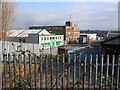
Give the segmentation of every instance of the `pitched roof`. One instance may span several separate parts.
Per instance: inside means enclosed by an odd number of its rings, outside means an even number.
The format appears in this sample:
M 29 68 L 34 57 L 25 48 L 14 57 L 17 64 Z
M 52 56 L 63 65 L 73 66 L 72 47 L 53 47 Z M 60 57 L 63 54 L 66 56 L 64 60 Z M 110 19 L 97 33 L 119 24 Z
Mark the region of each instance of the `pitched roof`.
M 120 35 L 118 35 L 118 36 L 107 39 L 101 42 L 101 44 L 107 45 L 105 44 L 114 45 L 120 45 Z
M 10 30 L 8 33 L 8 37 L 28 37 L 28 34 L 37 34 L 43 30 L 44 29 L 39 29 L 37 30 Z
M 108 35 L 108 39 L 109 38 L 115 37 L 120 35 L 120 33 L 111 33 L 111 31 Z

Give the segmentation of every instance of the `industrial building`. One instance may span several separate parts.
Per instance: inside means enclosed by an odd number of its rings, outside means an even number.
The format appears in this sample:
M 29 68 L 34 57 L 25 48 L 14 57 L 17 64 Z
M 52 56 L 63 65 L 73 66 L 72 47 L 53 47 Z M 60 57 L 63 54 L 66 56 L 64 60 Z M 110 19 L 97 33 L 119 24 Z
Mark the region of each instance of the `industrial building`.
M 31 43 L 38 44 L 42 46 L 42 48 L 45 48 L 56 47 L 64 44 L 64 39 L 63 41 L 64 38 L 62 34 L 61 35 L 57 35 L 53 33 L 49 33 L 46 29 L 39 29 L 35 30 L 10 30 L 8 34 L 8 40 L 11 41 L 18 42 Z
M 70 21 L 66 21 L 65 24 L 66 25 L 58 26 L 41 26 L 37 25 L 31 26 L 29 28 L 30 30 L 35 29 L 44 29 L 49 30 L 47 31 L 53 33 L 58 34 L 63 34 L 64 36 L 64 44 L 67 44 L 72 43 L 70 44 L 74 43 L 78 43 L 78 40 L 80 36 L 80 29 L 75 25 L 73 25 L 71 19 Z
M 92 42 L 97 40 L 97 34 L 95 33 L 90 33 L 92 34 L 86 33 L 80 33 L 80 35 L 79 42 L 82 43 L 87 43 Z

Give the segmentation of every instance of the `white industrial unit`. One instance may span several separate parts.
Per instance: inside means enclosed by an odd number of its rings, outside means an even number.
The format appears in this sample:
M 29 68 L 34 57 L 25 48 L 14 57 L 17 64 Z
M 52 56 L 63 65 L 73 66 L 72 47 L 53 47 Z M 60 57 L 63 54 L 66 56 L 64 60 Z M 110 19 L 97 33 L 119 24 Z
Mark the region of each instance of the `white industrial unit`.
M 18 42 L 31 43 L 38 44 L 42 46 L 42 48 L 45 48 L 56 47 L 64 44 L 64 36 L 62 35 L 56 35 L 52 33 L 53 34 L 49 33 L 46 29 L 39 29 L 35 30 L 11 30 L 8 34 L 8 38 L 9 36 L 8 40 L 11 41 Z

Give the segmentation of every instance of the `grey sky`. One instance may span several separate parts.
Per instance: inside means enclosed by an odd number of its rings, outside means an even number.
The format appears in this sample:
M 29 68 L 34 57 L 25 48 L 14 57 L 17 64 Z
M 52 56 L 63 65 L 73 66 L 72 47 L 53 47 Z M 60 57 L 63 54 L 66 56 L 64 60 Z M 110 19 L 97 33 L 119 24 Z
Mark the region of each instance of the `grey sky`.
M 18 3 L 18 23 L 19 27 L 23 27 L 21 28 L 27 27 L 30 25 L 64 25 L 65 21 L 69 19 L 70 13 L 72 18 L 73 23 L 79 26 L 81 30 L 82 29 L 99 29 L 110 30 L 117 29 L 118 27 L 118 3 L 116 2 L 76 2 L 72 3 L 68 2 L 64 3 L 66 2 L 48 2 L 44 3 L 40 2 L 21 2 L 23 3 Z

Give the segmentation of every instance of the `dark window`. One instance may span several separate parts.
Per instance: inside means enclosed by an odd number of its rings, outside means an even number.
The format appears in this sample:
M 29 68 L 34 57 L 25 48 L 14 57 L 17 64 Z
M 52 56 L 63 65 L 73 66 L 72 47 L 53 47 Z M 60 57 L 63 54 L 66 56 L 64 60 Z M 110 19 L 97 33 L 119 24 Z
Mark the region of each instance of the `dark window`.
M 46 37 L 44 37 L 44 40 L 46 40 Z

